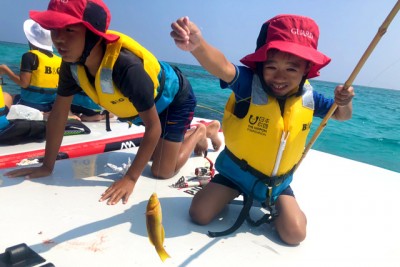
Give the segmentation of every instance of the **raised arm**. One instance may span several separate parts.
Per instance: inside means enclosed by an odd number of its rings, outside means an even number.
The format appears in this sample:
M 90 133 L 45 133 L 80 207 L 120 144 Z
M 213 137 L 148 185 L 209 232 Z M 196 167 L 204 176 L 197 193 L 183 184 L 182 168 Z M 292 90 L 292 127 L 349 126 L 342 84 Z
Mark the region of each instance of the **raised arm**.
M 176 45 L 182 50 L 191 52 L 201 65 L 204 68 L 213 75 L 228 83 L 233 80 L 235 76 L 235 68 L 231 62 L 227 60 L 223 53 L 214 47 L 207 43 L 205 39 L 203 38 L 200 30 L 194 23 L 190 21 L 188 17 L 183 17 L 171 24 L 172 31 L 171 32 L 171 36 L 174 40 Z

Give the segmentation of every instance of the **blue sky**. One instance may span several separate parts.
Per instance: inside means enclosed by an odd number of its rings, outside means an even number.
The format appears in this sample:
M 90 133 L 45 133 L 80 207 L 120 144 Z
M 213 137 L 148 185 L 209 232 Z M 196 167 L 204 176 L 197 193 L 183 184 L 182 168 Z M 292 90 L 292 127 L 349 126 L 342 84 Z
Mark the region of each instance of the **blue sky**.
M 274 16 L 280 14 L 297 14 L 311 17 L 318 23 L 320 30 L 319 50 L 332 58 L 332 62 L 325 68 L 321 72 L 320 80 L 344 83 L 348 78 L 385 19 L 397 1 L 391 0 L 378 1 L 374 0 L 252 0 L 247 1 L 239 0 L 189 0 L 185 1 L 171 0 L 105 0 L 111 12 L 112 16 L 110 29 L 117 30 L 131 36 L 156 55 L 159 60 L 190 64 L 198 64 L 191 55 L 178 49 L 169 36 L 171 23 L 179 17 L 187 15 L 202 29 L 203 35 L 209 42 L 218 48 L 234 63 L 238 63 L 243 56 L 254 51 L 257 36 L 262 23 Z M 354 85 L 359 85 L 395 89 L 400 89 L 400 14 L 397 15 L 354 81 Z M 29 10 L 43 10 L 47 8 L 48 0 L 2 0 L 0 22 L 0 40 L 5 41 L 23 43 L 27 42 L 22 30 L 22 24 L 27 17 Z

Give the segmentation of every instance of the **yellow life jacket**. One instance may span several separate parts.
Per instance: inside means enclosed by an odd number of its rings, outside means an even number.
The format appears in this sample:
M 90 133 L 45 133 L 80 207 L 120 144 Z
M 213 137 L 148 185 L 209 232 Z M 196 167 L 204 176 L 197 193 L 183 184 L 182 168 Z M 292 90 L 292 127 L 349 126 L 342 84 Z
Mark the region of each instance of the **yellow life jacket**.
M 3 93 L 1 83 L 0 85 L 0 131 L 7 127 L 9 123 L 6 117 L 6 108 Z
M 0 83 L 0 109 L 4 108 L 5 107 L 5 103 L 2 89 L 2 85 Z
M 61 62 L 61 58 L 54 54 L 50 57 L 38 50 L 30 50 L 29 52 L 35 54 L 38 58 L 38 65 L 37 69 L 32 71 L 30 83 L 27 88 L 22 88 L 21 92 L 21 96 L 22 100 L 32 103 L 39 104 L 45 104 L 54 102 L 55 97 L 57 90 L 59 78 L 59 73 Z
M 253 76 L 251 102 L 247 113 L 244 118 L 239 118 L 234 115 L 235 99 L 234 93 L 232 93 L 226 105 L 222 125 L 225 138 L 226 147 L 239 159 L 244 159 L 252 167 L 262 173 L 269 176 L 277 176 L 285 174 L 291 170 L 300 159 L 303 152 L 313 117 L 314 104 L 311 84 L 305 84 L 302 96 L 291 96 L 286 99 L 284 107 L 284 112 L 283 117 L 277 99 L 266 94 L 262 88 L 261 84 L 257 75 Z M 287 136 L 286 145 L 281 158 L 279 166 L 275 166 L 279 154 L 281 141 L 283 136 Z
M 120 36 L 119 40 L 116 42 L 107 44 L 105 54 L 98 70 L 95 76 L 95 87 L 90 83 L 83 66 L 75 64 L 71 65 L 71 71 L 75 79 L 84 91 L 95 103 L 100 105 L 105 109 L 121 118 L 131 118 L 137 116 L 138 112 L 131 102 L 122 93 L 114 84 L 112 80 L 112 73 L 113 67 L 123 47 L 127 49 L 142 59 L 145 70 L 153 82 L 154 86 L 154 98 L 156 98 L 159 85 L 158 75 L 160 74 L 161 68 L 160 64 L 156 58 L 146 49 L 133 39 L 121 33 L 113 31 L 107 31 Z

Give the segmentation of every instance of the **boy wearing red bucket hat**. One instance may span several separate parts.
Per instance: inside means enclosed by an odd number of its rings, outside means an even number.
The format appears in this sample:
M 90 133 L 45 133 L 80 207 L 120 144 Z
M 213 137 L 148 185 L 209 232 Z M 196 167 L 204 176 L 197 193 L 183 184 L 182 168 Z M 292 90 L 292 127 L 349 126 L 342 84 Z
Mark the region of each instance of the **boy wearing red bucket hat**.
M 201 124 L 197 128 L 188 130 L 193 117 L 196 100 L 191 85 L 179 70 L 164 62 L 159 62 L 152 54 L 133 39 L 121 33 L 108 30 L 111 18 L 109 10 L 102 0 L 50 0 L 47 11 L 30 11 L 30 17 L 44 28 L 50 30 L 53 42 L 63 60 L 61 65 L 57 99 L 47 123 L 46 144 L 46 152 L 42 166 L 11 171 L 6 174 L 11 177 L 22 176 L 33 178 L 49 175 L 53 169 L 62 138 L 73 96 L 83 91 L 96 103 L 117 116 L 121 120 L 145 124 L 145 132 L 136 156 L 123 178 L 117 181 L 102 194 L 100 201 L 107 200 L 107 204 L 116 204 L 121 200 L 126 203 L 138 179 L 149 160 L 153 160 L 151 169 L 154 176 L 164 179 L 172 177 L 185 163 L 194 149 L 201 153 L 208 149 L 203 144 L 208 144 L 206 138 L 210 137 L 217 144 L 217 133 L 219 129 L 219 122 L 214 122 L 208 126 Z
M 226 147 L 219 155 L 216 161 L 217 174 L 209 184 L 195 195 L 190 208 L 190 214 L 195 223 L 206 224 L 216 217 L 229 202 L 240 194 L 244 195 L 244 206 L 236 223 L 228 230 L 221 232 L 209 232 L 210 236 L 219 236 L 231 233 L 237 229 L 245 219 L 255 225 L 274 221 L 277 231 L 283 241 L 294 246 L 306 238 L 306 217 L 300 208 L 290 187 L 295 167 L 302 155 L 313 116 L 324 117 L 335 100 L 338 107 L 333 116 L 336 120 L 346 120 L 351 117 L 354 92 L 352 87 L 346 89 L 342 86 L 335 87 L 335 99 L 328 99 L 313 91 L 307 79 L 319 76 L 319 70 L 330 62 L 329 58 L 317 50 L 319 32 L 317 24 L 311 18 L 295 15 L 278 15 L 263 24 L 257 40 L 256 51 L 244 57 L 241 61 L 245 66 L 237 66 L 228 61 L 220 51 L 206 42 L 197 26 L 186 17 L 182 17 L 172 24 L 171 36 L 180 49 L 190 51 L 203 67 L 212 74 L 220 78 L 222 88 L 229 88 L 233 91 L 226 105 L 222 124 Z M 254 198 L 271 211 L 258 221 L 251 220 L 249 212 Z

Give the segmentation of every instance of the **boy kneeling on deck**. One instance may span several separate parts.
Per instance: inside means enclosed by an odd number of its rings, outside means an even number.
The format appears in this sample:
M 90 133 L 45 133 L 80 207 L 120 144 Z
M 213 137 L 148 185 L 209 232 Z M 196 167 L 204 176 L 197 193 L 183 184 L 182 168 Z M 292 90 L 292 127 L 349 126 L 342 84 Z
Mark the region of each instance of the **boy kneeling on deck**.
M 306 217 L 298 205 L 290 185 L 295 167 L 301 158 L 309 131 L 313 116 L 324 117 L 334 102 L 339 106 L 333 115 L 333 119 L 342 120 L 350 119 L 352 114 L 352 100 L 354 93 L 352 86 L 346 89 L 340 85 L 335 88 L 335 99 L 328 99 L 313 91 L 307 80 L 319 75 L 319 70 L 330 62 L 329 58 L 317 50 L 319 31 L 317 24 L 311 18 L 295 15 L 278 15 L 263 24 L 257 40 L 256 51 L 240 60 L 245 66 L 237 66 L 228 61 L 220 51 L 206 42 L 197 26 L 186 17 L 182 17 L 172 24 L 171 36 L 179 48 L 190 52 L 206 70 L 220 79 L 222 88 L 230 88 L 233 92 L 227 103 L 222 124 L 226 147 L 217 158 L 216 165 L 217 174 L 206 187 L 195 195 L 190 208 L 190 215 L 194 222 L 201 224 L 207 224 L 219 214 L 226 205 L 240 194 L 264 203 L 270 208 L 272 215 L 269 221 L 274 219 L 277 231 L 284 242 L 295 246 L 306 238 Z M 215 236 L 232 232 L 233 230 L 211 234 Z

